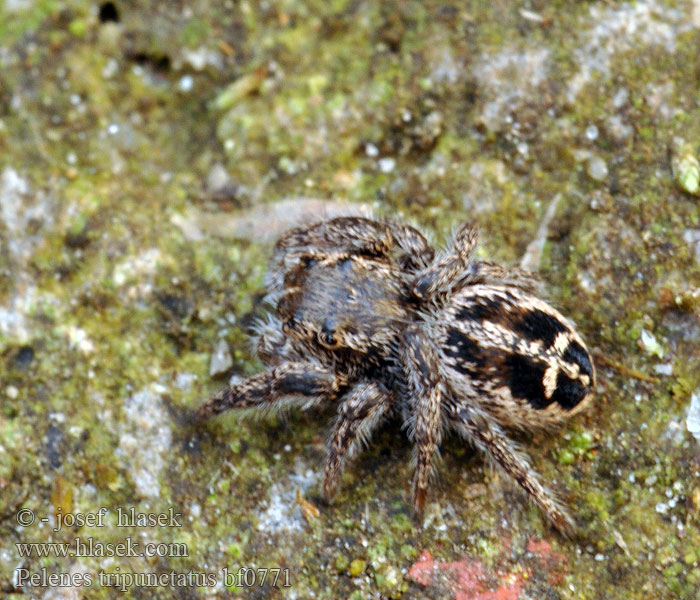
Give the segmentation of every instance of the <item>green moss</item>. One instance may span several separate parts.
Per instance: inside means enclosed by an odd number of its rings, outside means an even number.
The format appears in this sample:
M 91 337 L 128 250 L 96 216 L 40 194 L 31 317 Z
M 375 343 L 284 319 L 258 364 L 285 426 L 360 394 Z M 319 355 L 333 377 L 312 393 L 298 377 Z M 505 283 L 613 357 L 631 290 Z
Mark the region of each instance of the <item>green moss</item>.
M 242 547 L 238 544 L 231 544 L 227 547 L 226 552 L 233 560 L 237 561 L 241 558 L 242 554 Z
M 194 48 L 211 39 L 212 35 L 211 22 L 207 19 L 191 18 L 186 23 L 182 29 L 181 34 L 181 38 L 184 44 L 189 47 Z
M 561 449 L 558 454 L 558 459 L 561 465 L 568 465 L 573 464 L 576 458 L 575 453 L 568 449 Z
M 348 568 L 350 564 L 348 558 L 343 554 L 338 554 L 334 562 L 334 566 L 339 573 L 345 572 Z
M 354 577 L 358 576 L 364 572 L 367 566 L 366 561 L 359 559 L 354 559 L 350 564 L 348 570 L 349 574 Z
M 7 57 L 0 79 L 0 142 L 4 159 L 32 188 L 21 203 L 33 216 L 14 231 L 0 221 L 2 240 L 27 244 L 20 253 L 0 252 L 2 310 L 17 299 L 26 339 L 0 326 L 0 447 L 0 512 L 11 515 L 21 504 L 45 511 L 59 471 L 80 507 L 159 503 L 137 497 L 129 460 L 121 448 L 125 399 L 155 382 L 164 387 L 171 446 L 159 479 L 165 501 L 201 511 L 179 531 L 158 531 L 161 539 L 187 542 L 191 557 L 159 560 L 159 568 L 198 569 L 203 565 L 262 564 L 289 566 L 297 596 L 321 598 L 434 594 L 402 576 L 425 550 L 449 563 L 472 557 L 508 572 L 532 568 L 521 558 L 530 538 L 547 539 L 569 560 L 563 583 L 526 582 L 526 594 L 637 600 L 653 597 L 692 597 L 698 582 L 699 528 L 682 498 L 663 515 L 655 510 L 667 497 L 676 481 L 692 481 L 693 449 L 681 434 L 689 396 L 700 384 L 691 282 L 700 278 L 694 247 L 682 237 L 700 221 L 700 206 L 668 169 L 673 136 L 700 140 L 700 116 L 692 106 L 697 78 L 687 71 L 696 53 L 696 34 L 671 25 L 675 51 L 645 42 L 643 26 L 633 47 L 611 57 L 612 79 L 601 73 L 571 102 L 567 86 L 579 72 L 580 49 L 596 19 L 588 4 L 561 0 L 538 8 L 547 23 L 533 23 L 513 7 L 475 3 L 446 7 L 432 3 L 289 2 L 266 8 L 257 3 L 197 4 L 196 15 L 157 11 L 149 4 L 121 6 L 118 28 L 96 24 L 86 4 L 34 1 L 28 11 L 0 7 L 0 55 Z M 283 533 L 260 529 L 271 496 L 303 472 L 322 470 L 325 431 L 334 409 L 245 422 L 230 414 L 204 426 L 193 424 L 190 410 L 227 383 L 208 377 L 211 350 L 222 336 L 229 342 L 238 376 L 261 369 L 250 350 L 248 324 L 265 310 L 259 298 L 271 243 L 259 240 L 185 239 L 170 219 L 192 207 L 235 215 L 238 208 L 303 195 L 376 203 L 379 215 L 407 215 L 443 240 L 457 223 L 476 219 L 483 233 L 480 257 L 515 265 L 538 228 L 547 201 L 559 193 L 562 198 L 549 229 L 540 273 L 551 302 L 575 321 L 587 344 L 617 365 L 651 375 L 661 357 L 638 346 L 643 328 L 654 334 L 674 372 L 655 385 L 600 362 L 596 397 L 591 409 L 558 433 L 520 440 L 544 480 L 551 481 L 591 541 L 592 554 L 553 533 L 521 496 L 494 478 L 485 497 L 464 499 L 466 486 L 486 480 L 480 459 L 457 440 L 445 440 L 433 521 L 424 527 L 410 513 L 410 446 L 399 426 L 378 431 L 369 449 L 348 466 L 335 504 L 321 503 L 316 483 L 303 496 L 321 510 L 318 519 Z M 519 90 L 506 107 L 516 127 L 481 132 L 478 123 L 491 93 L 473 75 L 480 64 L 534 49 L 545 49 L 550 67 L 537 94 Z M 587 178 L 581 149 L 600 155 L 611 168 L 610 181 L 602 185 Z M 206 175 L 220 162 L 236 183 L 229 196 L 207 190 Z M 218 52 L 219 66 L 191 69 L 182 48 Z M 631 557 L 651 555 L 652 570 L 634 569 L 610 529 L 624 538 Z M 75 328 L 84 331 L 96 350 L 84 353 L 69 343 Z M 635 133 L 616 140 L 607 119 L 615 113 Z M 433 139 L 419 129 L 430 113 L 440 113 L 441 129 Z M 163 294 L 189 307 L 179 316 L 162 311 Z M 34 359 L 24 371 L 13 362 L 24 345 L 32 348 Z M 110 523 L 100 539 L 117 541 L 126 534 Z M 377 168 L 380 157 L 393 157 L 397 167 L 388 175 Z M 629 98 L 618 111 L 610 101 L 622 87 Z M 152 267 L 137 264 L 154 248 L 160 257 Z M 25 529 L 20 535 L 45 542 L 44 531 Z M 219 110 L 214 99 L 239 84 Z M 600 133 L 594 142 L 583 131 L 594 122 Z M 279 510 L 300 518 L 294 500 Z M 12 571 L 0 566 L 0 584 L 11 581 Z M 179 86 L 184 74 L 194 77 L 189 92 Z M 685 523 L 686 539 L 677 540 L 677 520 Z M 92 588 L 95 598 L 108 598 L 111 590 Z M 368 142 L 379 149 L 379 157 L 366 156 Z M 36 561 L 30 567 L 56 567 L 55 561 Z M 526 159 L 517 152 L 521 141 L 529 146 Z M 178 383 L 183 373 L 197 376 L 188 384 Z M 667 287 L 673 300 L 660 302 Z M 13 544 L 0 549 L 14 557 Z M 12 385 L 18 397 L 4 396 Z
M 378 589 L 384 597 L 397 598 L 401 597 L 407 586 L 404 585 L 403 578 L 399 570 L 393 566 L 386 566 L 374 574 L 374 579 Z
M 680 563 L 675 563 L 663 570 L 663 574 L 665 578 L 669 579 L 673 579 L 677 577 L 683 570 L 683 565 Z
M 80 38 L 84 37 L 86 35 L 88 26 L 86 20 L 82 18 L 72 20 L 69 24 L 68 27 L 69 32 L 74 36 Z
M 0 40 L 8 42 L 12 40 L 17 39 L 29 32 L 35 30 L 44 22 L 46 18 L 58 12 L 62 6 L 61 0 L 40 0 L 18 11 L 10 13 L 8 7 L 0 7 Z
M 692 586 L 697 586 L 700 582 L 700 568 L 694 568 L 687 574 L 686 579 L 687 583 Z
M 418 550 L 414 547 L 406 544 L 403 544 L 400 549 L 400 553 L 401 557 L 405 560 L 413 559 L 417 558 L 418 554 Z
M 605 494 L 597 490 L 591 490 L 585 494 L 585 499 L 589 507 L 593 509 L 597 514 L 597 518 L 602 522 L 608 521 L 610 516 L 608 510 L 609 501 Z

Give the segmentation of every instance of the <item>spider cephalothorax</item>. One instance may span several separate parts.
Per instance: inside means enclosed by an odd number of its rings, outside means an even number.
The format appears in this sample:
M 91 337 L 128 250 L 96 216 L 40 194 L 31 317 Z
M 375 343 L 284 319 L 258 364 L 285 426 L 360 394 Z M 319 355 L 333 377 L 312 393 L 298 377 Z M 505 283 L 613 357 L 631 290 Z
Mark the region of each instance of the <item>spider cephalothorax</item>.
M 434 457 L 445 431 L 451 428 L 484 453 L 526 491 L 559 530 L 569 531 L 573 523 L 507 436 L 503 428 L 534 429 L 558 423 L 583 409 L 591 397 L 595 377 L 592 361 L 583 341 L 560 313 L 534 295 L 538 284 L 528 273 L 472 258 L 477 233 L 467 226 L 459 230 L 449 248 L 437 254 L 418 230 L 403 224 L 356 217 L 341 217 L 288 231 L 276 244 L 268 274 L 269 299 L 276 311 L 258 327 L 257 351 L 268 369 L 217 395 L 197 410 L 202 419 L 232 409 L 281 407 L 289 404 L 305 407 L 324 402 L 336 402 L 338 415 L 330 435 L 323 484 L 325 497 L 332 497 L 344 461 L 358 449 L 385 416 L 396 413 L 403 419 L 414 448 L 413 504 L 419 511 L 424 505 Z

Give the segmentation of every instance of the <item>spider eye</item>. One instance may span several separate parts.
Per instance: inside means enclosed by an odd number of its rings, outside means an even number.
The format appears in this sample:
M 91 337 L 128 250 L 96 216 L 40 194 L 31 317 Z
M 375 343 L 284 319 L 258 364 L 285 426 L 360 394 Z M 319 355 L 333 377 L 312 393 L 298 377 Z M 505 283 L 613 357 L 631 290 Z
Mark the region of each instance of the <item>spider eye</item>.
M 430 287 L 430 280 L 427 276 L 422 276 L 417 279 L 414 283 L 412 289 L 413 295 L 420 299 L 424 299 L 426 297 Z
M 321 345 L 329 349 L 334 349 L 338 347 L 339 343 L 338 341 L 331 331 L 320 331 L 318 334 L 318 340 Z

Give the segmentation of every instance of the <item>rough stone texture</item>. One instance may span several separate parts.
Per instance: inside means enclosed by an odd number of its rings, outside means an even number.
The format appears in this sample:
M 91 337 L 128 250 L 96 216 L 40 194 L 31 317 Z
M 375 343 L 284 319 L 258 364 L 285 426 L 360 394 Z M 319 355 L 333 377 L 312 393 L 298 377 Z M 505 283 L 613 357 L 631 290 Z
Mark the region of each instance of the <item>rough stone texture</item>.
M 509 2 L 233 1 L 84 3 L 61 0 L 13 0 L 0 4 L 0 595 L 13 597 L 23 570 L 41 577 L 23 592 L 30 598 L 195 598 L 438 598 L 474 594 L 483 598 L 639 599 L 696 598 L 700 581 L 700 448 L 687 429 L 690 400 L 700 387 L 700 205 L 696 193 L 700 147 L 699 76 L 700 4 L 697 0 L 617 2 Z M 399 424 L 389 424 L 345 473 L 336 503 L 325 506 L 318 489 L 326 427 L 333 410 L 265 419 L 220 418 L 203 426 L 192 423 L 192 409 L 224 384 L 209 375 L 211 352 L 222 338 L 230 349 L 233 380 L 259 370 L 246 333 L 252 318 L 265 312 L 260 301 L 266 255 L 286 224 L 366 209 L 415 221 L 441 241 L 462 221 L 478 220 L 484 256 L 513 265 L 535 244 L 539 269 L 551 302 L 571 318 L 597 356 L 599 381 L 595 406 L 559 432 L 521 438 L 537 469 L 576 516 L 581 535 L 568 541 L 549 529 L 536 509 L 455 439 L 445 443 L 439 481 L 421 524 L 411 514 L 408 501 L 409 448 Z M 20 556 L 19 542 L 75 543 L 76 538 L 99 544 L 164 542 L 160 557 L 69 556 Z M 237 574 L 242 567 L 288 569 L 275 585 L 228 586 L 221 569 Z M 117 525 L 117 508 L 146 513 L 182 514 L 165 526 Z M 66 513 L 93 514 L 107 507 L 103 526 L 55 527 Z M 125 577 L 134 573 L 180 577 L 146 589 Z M 74 577 L 64 588 L 41 588 L 51 573 Z M 20 526 L 19 509 L 33 510 L 35 523 Z

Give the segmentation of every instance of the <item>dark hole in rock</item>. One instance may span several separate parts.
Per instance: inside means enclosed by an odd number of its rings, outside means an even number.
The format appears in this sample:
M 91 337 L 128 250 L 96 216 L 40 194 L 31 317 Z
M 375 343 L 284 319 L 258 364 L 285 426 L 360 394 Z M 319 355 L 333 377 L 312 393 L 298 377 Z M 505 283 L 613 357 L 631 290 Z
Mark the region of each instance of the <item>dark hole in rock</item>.
M 99 19 L 101 23 L 114 22 L 119 22 L 119 13 L 114 3 L 112 2 L 105 2 L 100 5 L 99 10 Z
M 139 52 L 129 56 L 135 63 L 142 65 L 149 65 L 157 71 L 166 72 L 170 70 L 171 65 L 169 57 L 164 55 L 153 55 Z
M 13 361 L 17 369 L 23 371 L 29 368 L 34 359 L 35 354 L 33 348 L 30 346 L 22 346 L 18 351 L 14 357 Z

